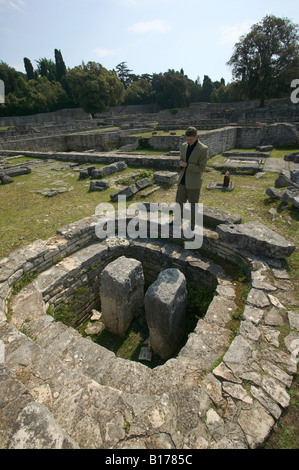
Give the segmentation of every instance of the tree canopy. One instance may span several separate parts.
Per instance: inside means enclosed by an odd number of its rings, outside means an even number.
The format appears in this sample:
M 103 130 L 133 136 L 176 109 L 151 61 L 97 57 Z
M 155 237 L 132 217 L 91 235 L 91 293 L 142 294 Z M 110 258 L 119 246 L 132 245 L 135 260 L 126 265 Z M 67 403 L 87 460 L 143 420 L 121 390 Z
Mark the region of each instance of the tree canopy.
M 65 78 L 71 91 L 74 102 L 76 104 L 86 111 L 86 112 L 93 113 L 104 111 L 109 106 L 116 105 L 121 102 L 124 92 L 124 87 L 117 77 L 116 73 L 113 71 L 109 71 L 102 66 L 102 65 L 95 62 L 89 62 L 85 65 L 84 63 L 70 70 Z
M 240 89 L 245 99 L 260 99 L 260 106 L 264 106 L 266 98 L 275 97 L 279 97 L 289 89 L 291 81 L 299 70 L 299 66 L 298 25 L 293 24 L 288 18 L 278 18 L 273 15 L 267 15 L 262 21 L 252 26 L 251 30 L 248 34 L 241 37 L 239 42 L 235 46 L 233 54 L 228 63 L 232 68 L 233 77 L 241 84 Z

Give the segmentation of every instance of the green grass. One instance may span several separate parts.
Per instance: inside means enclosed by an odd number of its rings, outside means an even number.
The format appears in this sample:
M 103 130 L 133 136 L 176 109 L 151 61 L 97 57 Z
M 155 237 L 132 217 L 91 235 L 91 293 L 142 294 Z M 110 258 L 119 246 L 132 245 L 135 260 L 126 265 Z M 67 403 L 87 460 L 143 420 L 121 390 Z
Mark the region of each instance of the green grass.
M 112 203 L 109 196 L 118 189 L 112 185 L 107 191 L 99 192 L 89 192 L 89 186 L 90 180 L 78 180 L 79 173 L 72 170 L 47 170 L 44 164 L 33 169 L 32 174 L 15 177 L 14 183 L 7 185 L 0 185 L 0 198 L 1 202 L 0 221 L 0 259 L 19 248 L 31 243 L 37 239 L 45 240 L 56 234 L 56 230 L 68 224 L 89 216 L 93 215 L 98 204 L 105 202 Z M 61 186 L 73 187 L 71 191 L 48 198 L 33 191 Z M 62 162 L 49 163 L 48 168 L 60 167 L 65 164 Z M 123 178 L 133 170 L 129 168 L 120 174 Z M 98 169 L 106 165 L 91 164 Z M 114 176 L 105 178 L 109 180 Z M 58 184 L 57 180 L 63 182 Z

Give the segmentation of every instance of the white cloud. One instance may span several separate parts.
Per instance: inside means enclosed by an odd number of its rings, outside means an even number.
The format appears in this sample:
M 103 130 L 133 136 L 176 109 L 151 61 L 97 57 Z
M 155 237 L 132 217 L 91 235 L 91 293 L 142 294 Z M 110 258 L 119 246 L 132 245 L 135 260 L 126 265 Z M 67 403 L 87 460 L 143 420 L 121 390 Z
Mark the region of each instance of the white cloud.
M 0 9 L 2 9 L 5 7 L 6 7 L 22 12 L 24 11 L 25 4 L 24 0 L 0 0 Z
M 121 2 L 120 3 L 126 7 L 126 6 L 130 7 L 131 6 L 137 6 L 138 4 L 138 0 L 121 0 Z
M 128 30 L 138 34 L 151 33 L 151 32 L 162 33 L 166 33 L 171 31 L 171 29 L 170 25 L 166 22 L 162 20 L 158 19 L 152 21 L 135 23 L 135 24 L 128 28 Z
M 95 53 L 98 59 L 101 59 L 108 56 L 116 54 L 115 53 L 115 51 L 113 50 L 97 48 L 98 49 L 94 49 L 94 53 Z
M 221 36 L 218 42 L 219 45 L 227 45 L 231 44 L 233 45 L 238 42 L 241 36 L 248 33 L 249 32 L 251 27 L 255 22 L 254 20 L 250 20 L 248 19 L 230 26 L 223 27 Z

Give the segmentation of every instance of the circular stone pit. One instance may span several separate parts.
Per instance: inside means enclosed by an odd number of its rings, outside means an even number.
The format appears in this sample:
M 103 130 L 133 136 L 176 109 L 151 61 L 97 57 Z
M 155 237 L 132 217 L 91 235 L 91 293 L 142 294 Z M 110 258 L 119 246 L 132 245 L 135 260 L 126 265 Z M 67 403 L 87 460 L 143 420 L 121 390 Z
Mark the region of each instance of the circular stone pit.
M 291 384 L 298 365 L 290 352 L 279 343 L 279 327 L 266 325 L 265 318 L 272 308 L 273 290 L 268 282 L 268 274 L 273 274 L 268 263 L 252 254 L 242 255 L 239 249 L 220 240 L 216 232 L 204 230 L 204 249 L 221 253 L 233 262 L 242 257 L 247 263 L 251 277 L 251 286 L 238 332 L 234 337 L 228 325 L 236 308 L 234 286 L 221 268 L 198 252 L 184 250 L 177 245 L 160 240 L 130 240 L 118 239 L 96 240 L 94 231 L 98 218 L 93 216 L 59 230 L 56 237 L 46 241 L 38 241 L 12 254 L 0 262 L 0 350 L 3 360 L 0 365 L 1 375 L 21 398 L 3 406 L 6 418 L 3 422 L 1 448 L 34 448 L 34 442 L 43 443 L 39 424 L 45 416 L 55 422 L 56 439 L 52 446 L 82 448 L 147 449 L 257 448 L 262 445 L 282 413 L 289 406 L 289 396 L 286 390 Z M 55 320 L 45 312 L 50 303 L 56 308 L 77 289 L 90 286 L 82 312 L 78 312 L 78 322 L 95 306 L 100 272 L 109 261 L 123 255 L 131 256 L 144 262 L 147 255 L 154 270 L 159 266 L 176 267 L 193 281 L 215 286 L 215 295 L 204 318 L 200 320 L 178 355 L 161 366 L 150 369 L 143 364 L 118 358 L 115 354 L 83 337 L 75 329 Z M 41 273 L 9 301 L 14 283 L 35 272 Z M 23 415 L 34 417 L 36 426 L 29 434 Z M 299 339 L 299 334 L 291 332 L 285 343 Z M 79 278 L 83 285 L 75 284 Z M 251 287 L 259 280 L 259 286 Z

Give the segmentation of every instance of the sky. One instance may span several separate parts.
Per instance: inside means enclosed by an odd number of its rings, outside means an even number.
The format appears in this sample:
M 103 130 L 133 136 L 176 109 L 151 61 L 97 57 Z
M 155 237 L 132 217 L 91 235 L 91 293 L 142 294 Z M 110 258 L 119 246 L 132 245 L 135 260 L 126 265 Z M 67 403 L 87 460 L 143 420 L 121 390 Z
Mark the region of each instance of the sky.
M 240 0 L 190 0 L 186 1 L 178 0 L 0 0 L 0 60 L 20 71 L 24 72 L 24 57 L 29 58 L 36 69 L 38 59 L 45 58 L 55 61 L 54 49 L 60 49 L 66 66 L 70 68 L 91 61 L 99 62 L 109 70 L 115 69 L 119 63 L 126 62 L 129 69 L 137 75 L 159 73 L 163 73 L 171 69 L 178 71 L 183 69 L 185 74 L 194 81 L 199 77 L 202 83 L 205 74 L 215 81 L 224 78 L 227 83 L 232 81 L 231 68 L 226 65 L 234 50 L 234 46 L 241 36 L 248 33 L 252 25 L 260 21 L 268 14 L 287 18 L 299 25 L 299 15 L 298 0 L 251 0 L 247 2 Z

